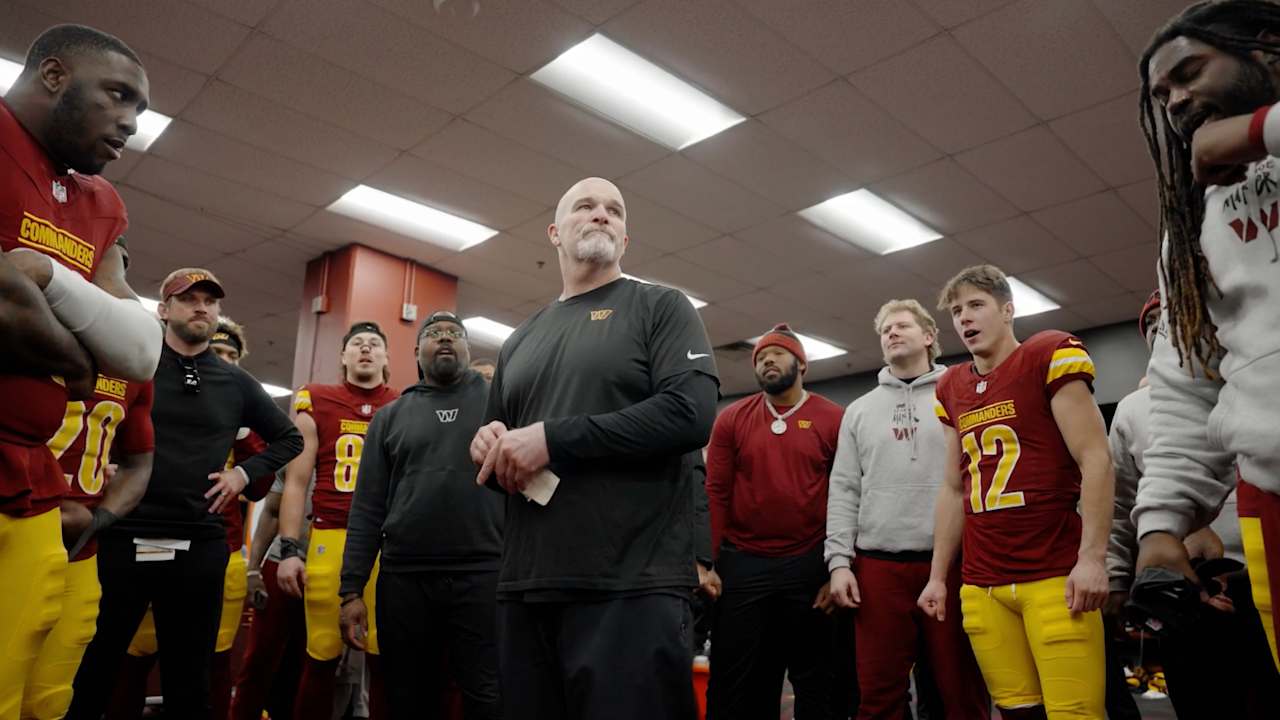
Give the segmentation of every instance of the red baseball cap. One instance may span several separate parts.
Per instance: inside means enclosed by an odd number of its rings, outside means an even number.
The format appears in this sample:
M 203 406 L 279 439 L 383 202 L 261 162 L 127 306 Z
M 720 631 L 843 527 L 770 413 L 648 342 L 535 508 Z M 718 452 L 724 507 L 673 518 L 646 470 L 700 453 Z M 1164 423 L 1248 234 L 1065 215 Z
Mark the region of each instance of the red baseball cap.
M 161 300 L 165 300 L 174 295 L 186 292 L 197 285 L 203 285 L 217 298 L 225 297 L 225 292 L 220 282 L 212 272 L 201 268 L 181 268 L 170 273 L 163 282 L 161 288 Z

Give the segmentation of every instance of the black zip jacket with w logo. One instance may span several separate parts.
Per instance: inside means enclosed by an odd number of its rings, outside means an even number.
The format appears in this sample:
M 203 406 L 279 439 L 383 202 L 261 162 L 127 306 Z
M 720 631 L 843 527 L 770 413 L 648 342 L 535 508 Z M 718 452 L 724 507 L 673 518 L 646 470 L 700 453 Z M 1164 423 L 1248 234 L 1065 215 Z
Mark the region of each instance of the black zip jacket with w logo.
M 488 386 L 480 374 L 470 369 L 456 384 L 444 388 L 418 384 L 406 389 L 400 397 L 377 412 L 366 435 L 349 519 L 339 594 L 362 591 L 380 550 L 382 572 L 435 570 L 469 572 L 497 570 L 501 556 L 504 506 L 502 498 L 475 483 L 477 469 L 470 459 L 469 446 L 484 417 Z

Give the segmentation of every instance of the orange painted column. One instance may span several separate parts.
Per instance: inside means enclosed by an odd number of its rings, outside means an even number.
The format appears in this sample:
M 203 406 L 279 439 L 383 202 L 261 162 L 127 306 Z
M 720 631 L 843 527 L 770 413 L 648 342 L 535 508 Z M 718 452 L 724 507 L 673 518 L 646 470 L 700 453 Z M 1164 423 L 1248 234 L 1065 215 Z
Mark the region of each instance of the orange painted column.
M 292 380 L 294 388 L 307 382 L 336 383 L 342 380 L 340 358 L 342 339 L 353 322 L 376 321 L 387 336 L 391 387 L 403 388 L 417 381 L 415 348 L 418 325 L 435 310 L 456 310 L 457 279 L 411 260 L 390 255 L 362 245 L 350 245 L 308 261 L 301 305 Z

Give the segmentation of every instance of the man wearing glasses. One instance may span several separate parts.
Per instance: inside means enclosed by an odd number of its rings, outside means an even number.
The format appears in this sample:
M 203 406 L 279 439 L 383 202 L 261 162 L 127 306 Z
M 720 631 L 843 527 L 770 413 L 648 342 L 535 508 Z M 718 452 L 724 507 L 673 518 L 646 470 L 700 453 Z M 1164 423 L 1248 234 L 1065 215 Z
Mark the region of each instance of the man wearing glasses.
M 101 534 L 99 548 L 99 574 L 102 590 L 98 629 L 75 678 L 73 702 L 67 718 L 100 718 L 120 660 L 150 603 L 153 610 L 158 643 L 165 649 L 160 660 L 166 715 L 201 720 L 210 717 L 210 670 L 221 611 L 224 573 L 229 557 L 220 509 L 235 500 L 251 479 L 275 472 L 303 449 L 300 433 L 251 375 L 234 365 L 222 362 L 208 345 L 218 323 L 224 289 L 211 271 L 186 267 L 170 274 L 162 285 L 158 314 L 166 326 L 160 362 L 154 381 L 155 456 L 151 482 L 138 508 Z M 239 428 L 248 427 L 269 443 L 265 451 L 224 470 Z
M 375 415 L 366 437 L 359 478 L 351 508 L 341 575 L 342 627 L 347 643 L 359 647 L 369 620 L 364 593 L 379 551 L 382 567 L 377 580 L 377 610 L 389 718 L 446 717 L 446 656 L 449 674 L 462 693 L 464 716 L 470 720 L 496 720 L 500 716 L 497 654 L 495 641 L 497 577 L 502 548 L 503 498 L 477 485 L 468 447 L 485 413 L 488 382 L 479 371 L 469 368 L 469 346 L 464 326 L 453 312 L 437 311 L 420 328 L 416 352 L 421 381 Z

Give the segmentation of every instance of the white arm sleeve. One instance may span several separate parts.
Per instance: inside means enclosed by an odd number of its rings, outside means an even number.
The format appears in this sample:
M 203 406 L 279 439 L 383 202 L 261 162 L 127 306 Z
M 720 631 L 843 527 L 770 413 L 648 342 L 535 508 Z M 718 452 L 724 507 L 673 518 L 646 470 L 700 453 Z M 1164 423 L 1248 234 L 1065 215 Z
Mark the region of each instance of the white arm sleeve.
M 1151 390 L 1151 411 L 1147 419 L 1150 444 L 1144 455 L 1145 472 L 1139 483 L 1136 503 L 1132 513 L 1138 541 L 1149 532 L 1167 532 L 1181 539 L 1191 532 L 1207 524 L 1217 513 L 1234 485 L 1235 475 L 1231 470 L 1235 454 L 1213 448 L 1208 437 L 1209 416 L 1216 404 L 1223 382 L 1206 376 L 1205 369 L 1192 359 L 1183 367 L 1168 337 L 1167 322 L 1162 318 L 1160 331 L 1157 335 L 1148 369 L 1148 378 Z
M 52 262 L 52 278 L 44 290 L 48 304 L 61 323 L 70 330 L 92 355 L 102 373 L 129 381 L 145 381 L 151 379 L 157 367 L 163 341 L 163 328 L 156 317 L 135 300 L 116 298 L 59 263 Z

